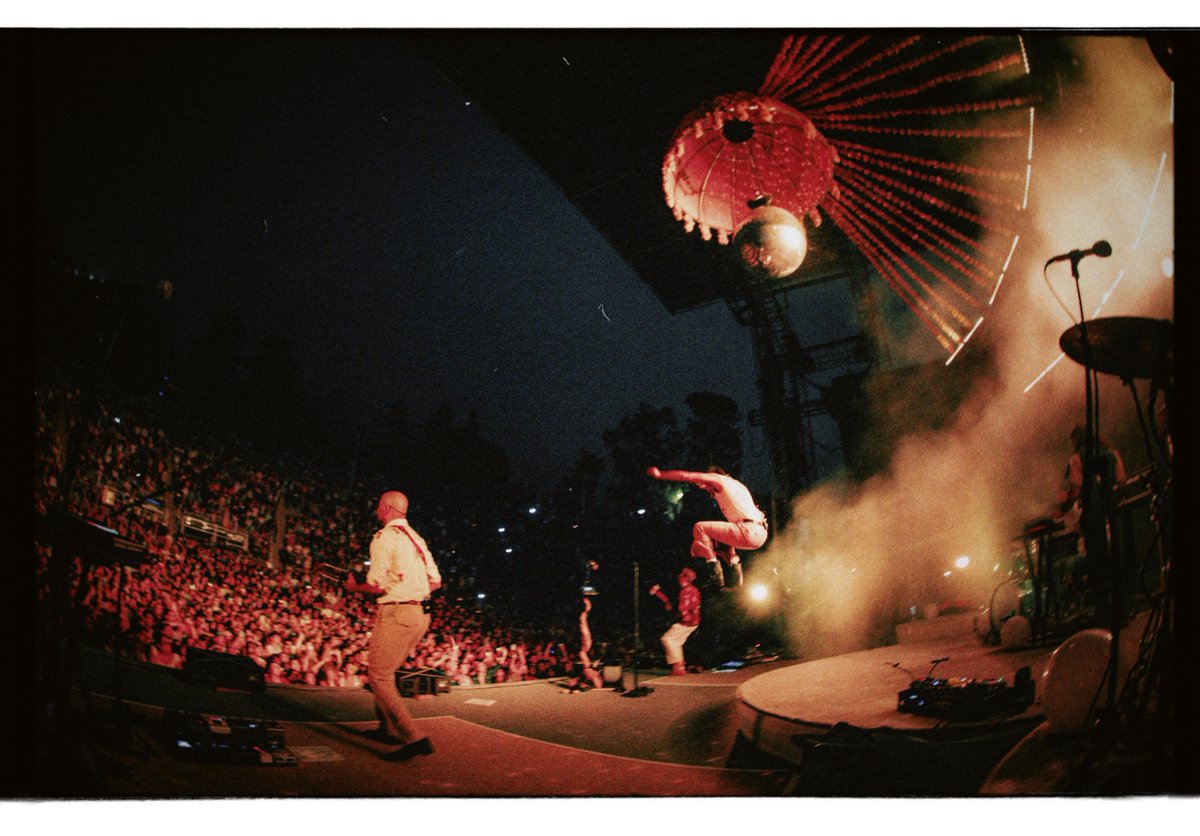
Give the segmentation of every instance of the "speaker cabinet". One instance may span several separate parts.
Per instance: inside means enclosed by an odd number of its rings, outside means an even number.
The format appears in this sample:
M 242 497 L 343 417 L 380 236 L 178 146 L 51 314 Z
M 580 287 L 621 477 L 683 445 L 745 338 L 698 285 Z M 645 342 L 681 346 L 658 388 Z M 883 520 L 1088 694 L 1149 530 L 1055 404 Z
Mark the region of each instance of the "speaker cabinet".
M 189 647 L 186 652 L 182 674 L 184 679 L 194 684 L 239 690 L 260 691 L 265 689 L 265 681 L 262 669 L 248 657 Z

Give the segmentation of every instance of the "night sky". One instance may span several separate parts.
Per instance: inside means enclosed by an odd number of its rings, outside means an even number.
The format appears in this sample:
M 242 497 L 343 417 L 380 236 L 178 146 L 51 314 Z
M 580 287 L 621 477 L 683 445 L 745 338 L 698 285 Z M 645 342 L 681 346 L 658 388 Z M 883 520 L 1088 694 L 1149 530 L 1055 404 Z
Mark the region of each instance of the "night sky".
M 35 146 L 36 232 L 38 249 L 68 257 L 115 282 L 171 281 L 174 291 L 164 310 L 185 340 L 221 308 L 239 314 L 256 337 L 282 334 L 292 342 L 308 389 L 360 418 L 359 430 L 400 399 L 408 403 L 417 428 L 427 411 L 449 402 L 459 418 L 476 409 L 485 435 L 509 451 L 517 476 L 549 486 L 584 448 L 604 454 L 601 433 L 642 402 L 672 406 L 686 419 L 685 395 L 698 389 L 728 394 L 746 411 L 758 406 L 750 335 L 721 304 L 673 317 L 542 173 L 398 33 L 40 32 L 36 50 Z M 748 428 L 745 467 L 748 481 L 765 480 L 766 456 L 760 431 Z

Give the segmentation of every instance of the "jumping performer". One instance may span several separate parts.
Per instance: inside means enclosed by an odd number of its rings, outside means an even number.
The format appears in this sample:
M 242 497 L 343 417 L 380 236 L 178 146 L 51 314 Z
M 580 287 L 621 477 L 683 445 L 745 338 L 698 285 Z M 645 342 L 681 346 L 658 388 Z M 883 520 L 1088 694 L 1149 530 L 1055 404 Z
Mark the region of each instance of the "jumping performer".
M 766 516 L 757 506 L 748 488 L 719 467 L 713 466 L 704 473 L 680 470 L 662 470 L 653 466 L 647 469 L 647 474 L 655 479 L 690 483 L 702 488 L 713 497 L 725 517 L 725 521 L 702 521 L 695 524 L 690 554 L 704 559 L 708 564 L 714 586 L 724 586 L 724 575 L 718 555 L 728 563 L 734 573 L 736 587 L 743 584 L 742 567 L 736 549 L 751 550 L 760 548 L 766 542 L 768 531 Z M 713 543 L 721 544 L 724 548 L 718 549 Z

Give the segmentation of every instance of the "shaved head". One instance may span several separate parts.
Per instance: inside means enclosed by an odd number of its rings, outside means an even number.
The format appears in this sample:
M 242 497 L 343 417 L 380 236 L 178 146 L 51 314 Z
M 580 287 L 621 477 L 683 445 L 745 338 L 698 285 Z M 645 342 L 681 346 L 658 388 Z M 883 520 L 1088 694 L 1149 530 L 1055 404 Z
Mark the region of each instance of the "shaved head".
M 398 491 L 389 491 L 382 494 L 377 507 L 376 514 L 381 523 L 386 523 L 392 519 L 405 518 L 407 514 L 409 504 L 407 496 L 403 493 Z

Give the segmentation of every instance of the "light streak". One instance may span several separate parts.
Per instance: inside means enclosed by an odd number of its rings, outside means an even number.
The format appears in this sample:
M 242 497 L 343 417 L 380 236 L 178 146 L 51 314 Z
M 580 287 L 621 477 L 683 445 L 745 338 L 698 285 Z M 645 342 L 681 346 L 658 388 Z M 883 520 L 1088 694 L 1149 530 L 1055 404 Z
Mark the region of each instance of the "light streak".
M 1147 226 L 1150 215 L 1158 190 L 1161 180 L 1167 157 L 1165 150 L 1161 155 L 1154 182 L 1149 196 L 1146 205 L 1138 232 L 1132 247 L 1132 251 L 1136 251 Z
M 971 337 L 983 322 L 983 317 L 979 317 L 975 324 L 964 338 L 957 348 L 946 361 L 945 365 L 949 365 L 955 359 L 965 346 Z
M 1065 353 L 1060 353 L 1057 358 L 1053 361 L 1032 381 L 1027 385 L 1023 391 L 1023 393 L 1027 393 L 1041 380 L 1066 356 Z
M 1001 285 L 1009 267 L 1020 237 L 1019 235 L 1014 235 L 1010 248 L 988 303 L 989 307 L 993 304 L 999 291 Z

